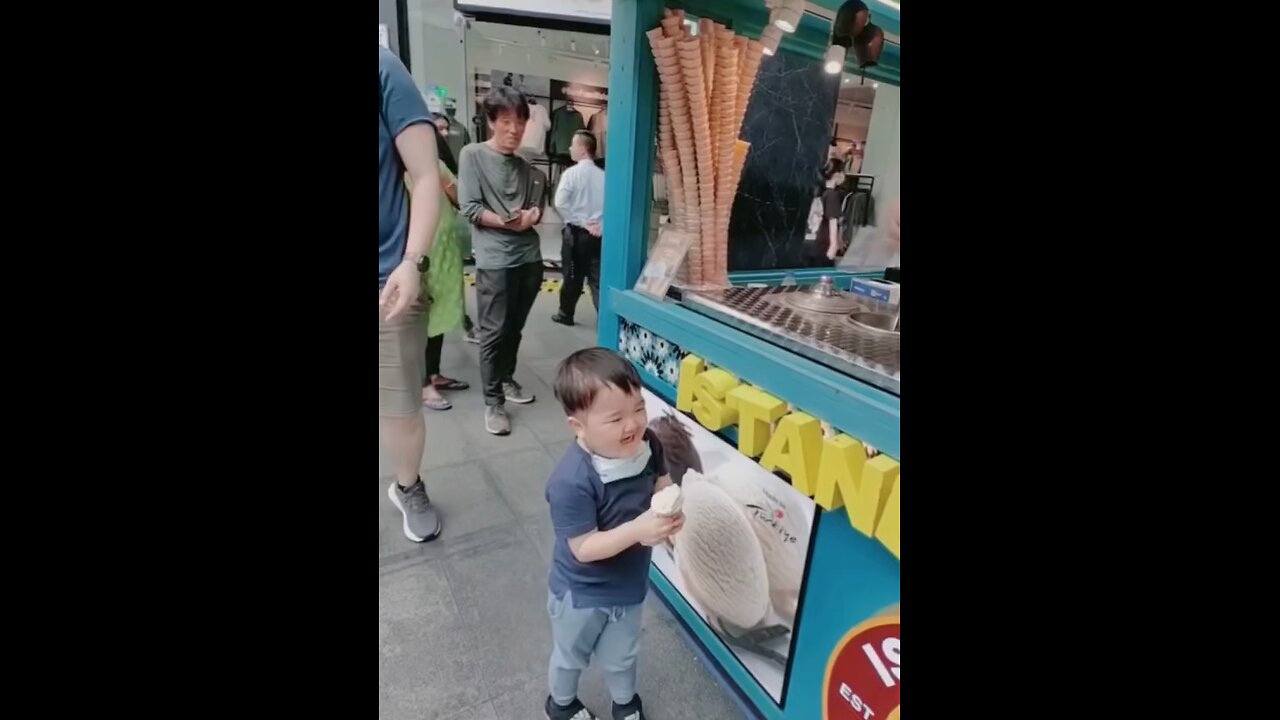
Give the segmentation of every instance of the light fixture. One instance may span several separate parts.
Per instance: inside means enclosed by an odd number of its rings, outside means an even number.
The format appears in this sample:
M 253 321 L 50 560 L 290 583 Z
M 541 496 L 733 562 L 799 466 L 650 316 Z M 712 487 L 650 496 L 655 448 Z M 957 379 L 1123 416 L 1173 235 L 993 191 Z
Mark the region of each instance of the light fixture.
M 863 0 L 847 0 L 840 7 L 832 24 L 831 43 L 824 58 L 824 69 L 829 73 L 838 73 L 843 66 L 848 48 L 852 47 L 859 66 L 862 70 L 877 64 L 883 47 L 884 39 L 883 31 L 872 23 L 869 9 Z
M 592 43 L 592 48 L 593 52 L 595 55 L 599 55 L 600 53 L 599 47 L 594 43 Z
M 835 75 L 840 73 L 843 67 L 846 54 L 845 47 L 837 44 L 832 44 L 827 50 L 824 57 L 824 69 L 826 73 Z
M 873 82 L 872 87 L 873 85 L 873 89 L 878 89 L 879 86 L 878 82 Z
M 832 24 L 830 44 L 824 56 L 824 71 L 832 75 L 841 72 L 845 61 L 847 49 L 853 44 L 855 35 L 869 22 L 869 10 L 861 0 L 847 0 L 838 10 Z
M 794 33 L 798 27 L 805 4 L 805 0 L 784 0 L 776 9 L 776 16 L 773 22 L 774 26 L 787 33 Z
M 763 54 L 770 56 L 774 55 L 782 37 L 782 31 L 772 24 L 763 30 L 761 34 L 760 41 L 763 47 Z
M 883 29 L 872 23 L 868 23 L 864 29 L 854 39 L 853 49 L 860 68 L 864 69 L 877 65 L 882 53 L 885 40 Z

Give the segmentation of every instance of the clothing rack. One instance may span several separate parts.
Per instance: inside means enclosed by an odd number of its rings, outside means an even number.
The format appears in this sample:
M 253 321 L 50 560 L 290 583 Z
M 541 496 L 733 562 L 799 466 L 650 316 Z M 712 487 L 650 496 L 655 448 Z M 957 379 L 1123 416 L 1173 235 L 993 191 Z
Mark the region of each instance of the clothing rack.
M 852 184 L 842 202 L 842 230 L 841 235 L 842 245 L 846 247 L 851 243 L 857 228 L 874 224 L 874 203 L 873 192 L 875 177 L 870 175 L 859 174 L 847 176 L 846 186 Z

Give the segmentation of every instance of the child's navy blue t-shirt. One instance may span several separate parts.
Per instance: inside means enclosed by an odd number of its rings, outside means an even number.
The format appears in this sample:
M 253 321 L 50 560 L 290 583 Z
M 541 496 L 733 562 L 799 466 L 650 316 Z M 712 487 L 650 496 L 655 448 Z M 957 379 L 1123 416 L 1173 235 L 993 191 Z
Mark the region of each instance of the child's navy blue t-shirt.
M 550 475 L 546 489 L 555 536 L 550 575 L 550 590 L 557 598 L 571 590 L 573 605 L 578 608 L 628 606 L 642 603 L 646 594 L 651 548 L 638 544 L 611 558 L 589 563 L 578 562 L 568 545 L 568 540 L 594 530 L 608 531 L 634 519 L 649 509 L 656 480 L 668 473 L 661 442 L 647 429 L 644 437 L 651 447 L 651 458 L 643 471 L 634 477 L 602 484 L 588 453 L 575 441 Z

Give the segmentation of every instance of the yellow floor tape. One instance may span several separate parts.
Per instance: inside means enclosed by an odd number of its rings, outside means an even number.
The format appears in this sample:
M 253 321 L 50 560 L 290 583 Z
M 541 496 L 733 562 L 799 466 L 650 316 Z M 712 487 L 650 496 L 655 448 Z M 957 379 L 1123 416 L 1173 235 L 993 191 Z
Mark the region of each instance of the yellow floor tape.
M 541 291 L 549 293 L 558 293 L 562 286 L 564 280 L 557 278 L 549 278 L 544 280 L 541 286 Z M 475 277 L 474 273 L 468 273 L 464 275 L 467 286 L 475 286 Z M 583 287 L 583 294 L 585 295 L 587 291 L 587 287 Z

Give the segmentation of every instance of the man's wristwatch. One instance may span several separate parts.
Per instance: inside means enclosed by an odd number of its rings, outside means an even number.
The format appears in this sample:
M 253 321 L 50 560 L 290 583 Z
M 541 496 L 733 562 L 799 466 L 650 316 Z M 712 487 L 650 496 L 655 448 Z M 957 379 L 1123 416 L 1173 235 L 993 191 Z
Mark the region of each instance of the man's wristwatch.
M 406 253 L 403 262 L 411 262 L 417 267 L 418 271 L 424 273 L 428 271 L 430 263 L 429 257 L 421 253 Z

